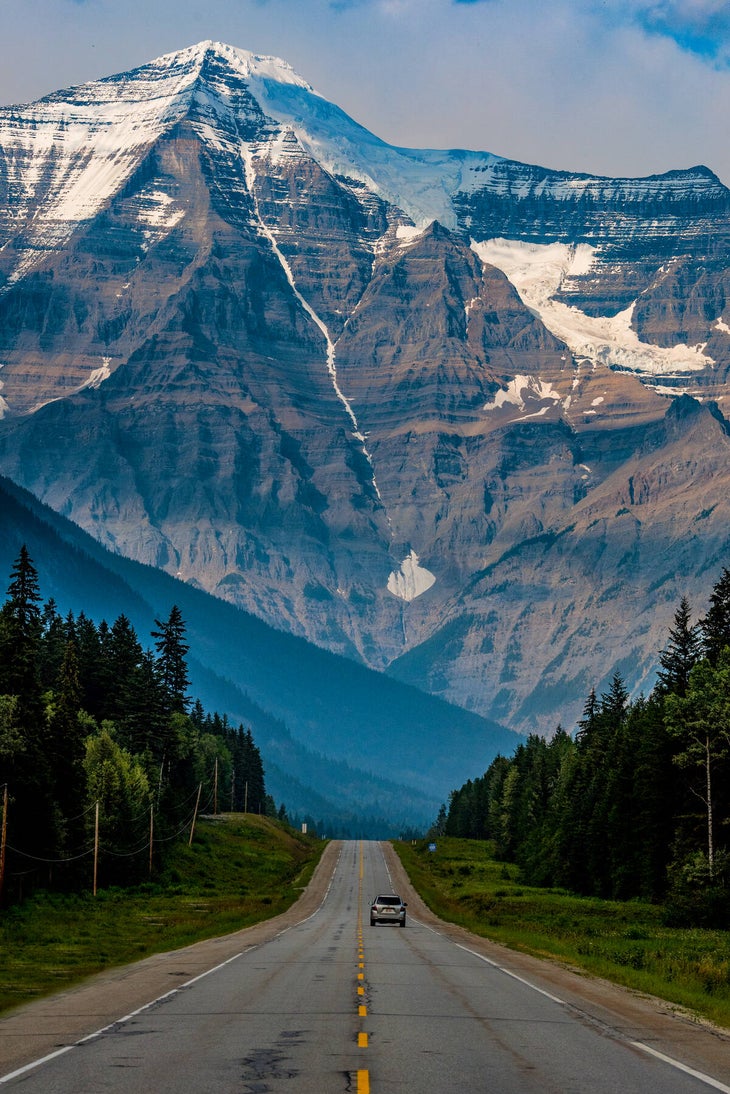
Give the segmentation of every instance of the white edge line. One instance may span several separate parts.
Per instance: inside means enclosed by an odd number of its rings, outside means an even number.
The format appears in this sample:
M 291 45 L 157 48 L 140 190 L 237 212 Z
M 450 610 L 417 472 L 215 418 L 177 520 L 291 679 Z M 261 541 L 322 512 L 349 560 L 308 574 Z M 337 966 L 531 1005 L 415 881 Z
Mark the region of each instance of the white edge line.
M 670 1066 L 695 1078 L 701 1082 L 717 1090 L 730 1094 L 730 1087 L 702 1072 L 696 1070 L 678 1061 L 639 1041 L 630 1041 L 631 1045 L 651 1055 L 664 1062 Z
M 730 1094 L 730 1087 L 705 1073 L 698 1071 L 663 1053 L 639 1041 L 629 1041 L 628 1044 L 651 1055 L 670 1066 L 725 1094 Z M 571 1006 L 567 1002 L 538 987 L 534 984 L 483 955 L 459 943 L 453 942 L 456 947 L 468 953 L 552 1001 L 566 1007 Z M 421 924 L 434 933 L 441 933 L 425 924 Z
M 181 985 L 148 1002 L 135 1010 L 74 1042 L 52 1053 L 31 1062 L 12 1072 L 0 1077 L 0 1084 L 4 1084 L 70 1051 L 75 1048 L 95 1040 L 113 1028 L 125 1023 L 149 1009 L 173 997 L 181 991 L 207 976 L 218 971 L 230 963 L 241 957 L 245 951 L 241 951 L 212 968 L 187 981 Z
M 294 927 L 298 927 L 308 922 L 318 915 L 325 903 L 331 891 L 334 880 L 342 855 L 342 848 L 341 848 L 336 861 L 333 867 L 332 874 L 320 904 L 310 915 L 301 920 L 282 929 L 275 937 L 278 939 Z
M 37 1060 L 1 1077 L 0 1078 L 0 1085 L 8 1082 L 43 1064 L 52 1060 L 72 1050 L 77 1045 L 73 1044 L 64 1047 Z
M 566 1001 L 536 986 L 536 985 L 474 950 L 471 949 L 462 944 L 455 942 L 454 945 L 463 951 L 468 953 L 515 980 L 528 987 L 535 992 L 562 1006 L 568 1006 Z
M 252 950 L 259 948 L 260 943 L 237 953 L 220 963 L 122 1017 L 72 1043 L 33 1061 L 12 1072 L 0 1077 L 0 1086 L 37 1068 L 48 1062 L 100 1037 L 113 1028 L 127 1022 L 151 1008 L 173 997 L 181 991 L 190 987 L 204 978 L 218 971 Z M 342 853 L 340 849 L 327 889 L 319 906 L 311 915 L 293 925 L 297 926 L 310 920 L 319 913 L 330 892 Z M 274 937 L 279 938 L 292 928 L 287 926 Z

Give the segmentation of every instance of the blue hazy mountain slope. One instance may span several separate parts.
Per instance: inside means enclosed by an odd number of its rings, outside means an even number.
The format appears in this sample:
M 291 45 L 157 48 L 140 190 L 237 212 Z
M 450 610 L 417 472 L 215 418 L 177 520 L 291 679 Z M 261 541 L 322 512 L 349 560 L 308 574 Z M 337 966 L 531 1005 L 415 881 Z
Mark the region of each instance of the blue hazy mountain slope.
M 0 478 L 0 571 L 8 574 L 23 542 L 37 566 L 43 599 L 54 598 L 60 612 L 84 610 L 91 618 L 112 621 L 122 612 L 131 619 L 144 645 L 156 618 L 163 617 L 177 603 L 186 622 L 193 693 L 209 708 L 251 726 L 263 753 L 272 793 L 294 810 L 306 811 L 331 823 L 360 826 L 376 819 L 397 825 L 427 822 L 451 789 L 476 771 L 483 771 L 497 752 L 511 752 L 520 739 L 516 734 L 401 683 L 272 628 L 252 616 L 159 571 L 109 553 L 92 538 L 8 480 Z

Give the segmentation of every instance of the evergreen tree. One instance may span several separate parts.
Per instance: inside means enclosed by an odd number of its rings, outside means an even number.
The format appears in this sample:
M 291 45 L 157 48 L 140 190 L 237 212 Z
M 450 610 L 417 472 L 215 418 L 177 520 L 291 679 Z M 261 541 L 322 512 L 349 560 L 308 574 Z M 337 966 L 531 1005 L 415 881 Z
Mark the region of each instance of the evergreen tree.
M 117 618 L 106 638 L 101 638 L 102 656 L 106 663 L 107 671 L 101 676 L 107 687 L 103 718 L 118 721 L 124 717 L 127 707 L 127 694 L 134 676 L 142 661 L 143 651 L 133 627 L 128 618 L 123 614 Z
M 166 622 L 155 620 L 158 630 L 152 632 L 158 657 L 158 663 L 162 685 L 166 695 L 170 712 L 186 712 L 190 702 L 187 692 L 189 682 L 186 658 L 189 647 L 184 641 L 185 627 L 180 609 L 174 605 Z
M 42 700 L 40 671 L 42 630 L 38 575 L 24 544 L 12 569 L 7 600 L 0 611 L 0 694 L 13 697 L 13 731 L 19 734 L 21 742 L 0 772 L 0 782 L 7 782 L 12 806 L 8 824 L 8 843 L 29 855 L 51 858 L 57 842 L 58 818 L 46 745 L 46 716 Z
M 674 617 L 674 626 L 670 629 L 667 647 L 660 653 L 659 662 L 661 666 L 657 674 L 661 689 L 666 692 L 684 696 L 689 682 L 690 671 L 701 657 L 702 643 L 699 624 L 691 624 L 691 610 L 688 598 L 683 596 Z
M 47 756 L 52 773 L 54 798 L 60 814 L 58 852 L 75 854 L 83 841 L 84 829 L 82 814 L 85 800 L 85 778 L 84 765 L 86 732 L 80 720 L 81 708 L 81 691 L 75 642 L 70 639 L 66 645 L 64 656 L 52 700 L 52 707 L 48 720 Z
M 704 654 L 713 666 L 717 663 L 723 648 L 730 646 L 730 572 L 729 568 L 724 568 L 720 578 L 713 588 L 710 598 L 710 607 L 706 616 L 702 619 L 700 624 Z
M 122 713 L 117 716 L 115 723 L 117 727 L 120 744 L 131 753 L 139 755 L 148 754 L 158 766 L 164 759 L 173 760 L 176 753 L 173 743 L 174 735 L 171 728 L 166 696 L 160 679 L 158 664 L 150 650 L 140 654 L 138 662 L 131 668 L 120 692 Z
M 50 600 L 43 607 L 41 618 L 41 630 L 42 636 L 39 665 L 40 683 L 42 690 L 52 689 L 60 671 L 63 660 L 67 639 L 67 630 L 66 623 L 57 611 L 54 600 Z
M 596 693 L 595 688 L 591 688 L 591 690 L 584 706 L 583 714 L 582 718 L 578 721 L 578 728 L 577 737 L 580 738 L 586 731 L 590 729 L 599 712 L 599 705 Z
M 671 860 L 679 811 L 682 799 L 678 767 L 673 761 L 675 747 L 664 723 L 664 696 L 656 691 L 640 708 L 631 712 L 630 719 L 635 728 L 632 751 L 629 760 L 633 773 L 633 800 L 630 820 L 624 823 L 625 847 L 630 847 L 634 873 L 627 891 L 629 895 L 655 901 L 664 897 L 667 885 L 667 870 Z
M 616 672 L 612 678 L 609 691 L 601 695 L 600 710 L 601 716 L 607 716 L 617 723 L 621 721 L 626 715 L 629 699 L 629 695 L 620 673 Z
M 78 655 L 82 708 L 98 722 L 107 716 L 106 706 L 109 683 L 103 652 L 100 632 L 92 620 L 82 612 L 78 617 L 75 628 L 75 642 Z
M 21 708 L 25 708 L 32 717 L 38 719 L 40 712 L 40 645 L 42 632 L 38 576 L 24 544 L 12 570 L 7 600 L 0 615 L 0 692 L 19 696 Z

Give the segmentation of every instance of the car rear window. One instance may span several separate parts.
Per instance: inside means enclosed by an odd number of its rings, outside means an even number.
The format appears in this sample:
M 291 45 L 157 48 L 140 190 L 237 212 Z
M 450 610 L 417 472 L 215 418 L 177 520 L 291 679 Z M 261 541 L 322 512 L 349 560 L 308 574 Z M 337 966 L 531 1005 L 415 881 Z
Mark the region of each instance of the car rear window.
M 399 905 L 401 902 L 399 897 L 395 896 L 380 896 L 376 899 L 376 903 L 390 905 Z

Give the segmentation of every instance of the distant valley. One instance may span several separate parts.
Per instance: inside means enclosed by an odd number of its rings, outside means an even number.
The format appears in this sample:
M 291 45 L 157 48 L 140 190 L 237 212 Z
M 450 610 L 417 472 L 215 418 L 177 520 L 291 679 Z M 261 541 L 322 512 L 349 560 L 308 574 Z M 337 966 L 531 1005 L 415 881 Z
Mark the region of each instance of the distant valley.
M 25 543 L 38 568 L 43 598 L 54 600 L 60 613 L 87 611 L 97 622 L 127 615 L 145 647 L 156 618 L 166 618 L 173 603 L 181 607 L 190 648 L 191 690 L 211 713 L 216 711 L 252 729 L 263 754 L 268 787 L 278 803 L 285 804 L 291 815 L 306 815 L 337 833 L 387 836 L 430 824 L 451 789 L 490 762 L 497 752 L 510 753 L 521 738 L 501 727 L 282 633 L 229 605 L 153 569 L 111 554 L 85 533 L 6 480 L 0 479 L 0 574 L 9 575 L 21 542 Z

